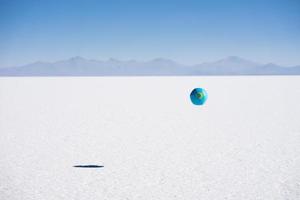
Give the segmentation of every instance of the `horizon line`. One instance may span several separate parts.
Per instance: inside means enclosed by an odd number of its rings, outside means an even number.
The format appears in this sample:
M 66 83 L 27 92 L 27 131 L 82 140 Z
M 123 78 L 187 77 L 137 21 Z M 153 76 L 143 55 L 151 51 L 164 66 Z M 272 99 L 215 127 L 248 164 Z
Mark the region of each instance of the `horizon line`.
M 286 67 L 291 67 L 300 66 L 300 64 L 285 66 L 287 65 L 281 65 L 274 62 L 267 62 L 265 63 L 257 61 L 252 60 L 244 57 L 238 56 L 228 56 L 217 59 L 216 60 L 204 61 L 198 63 L 192 64 L 188 64 L 180 62 L 177 61 L 177 60 L 165 57 L 155 57 L 151 59 L 142 60 L 136 59 L 130 58 L 132 59 L 121 59 L 114 57 L 110 57 L 105 59 L 95 58 L 90 58 L 83 56 L 75 55 L 77 56 L 73 56 L 63 59 L 61 59 L 49 61 L 39 60 L 30 62 L 23 64 L 6 67 L 0 67 L 0 69 L 9 68 L 16 68 L 34 64 L 43 63 L 43 64 L 48 63 L 48 64 L 66 61 L 77 59 L 79 60 L 80 59 L 88 61 L 107 62 L 111 61 L 122 62 L 136 62 L 145 63 L 154 61 L 159 60 L 174 62 L 174 64 L 176 64 L 188 66 L 193 66 L 198 65 L 218 62 L 231 59 L 236 59 L 245 61 L 255 63 L 259 65 L 267 65 L 271 64 Z

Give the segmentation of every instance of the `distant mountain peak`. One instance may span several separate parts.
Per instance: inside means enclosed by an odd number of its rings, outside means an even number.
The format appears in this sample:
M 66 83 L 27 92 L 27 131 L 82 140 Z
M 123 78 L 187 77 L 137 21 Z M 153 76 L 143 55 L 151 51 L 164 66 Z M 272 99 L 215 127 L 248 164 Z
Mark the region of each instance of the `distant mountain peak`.
M 238 63 L 247 62 L 256 63 L 254 62 L 249 60 L 241 57 L 235 56 L 229 56 L 227 57 L 226 57 L 222 59 L 217 61 L 218 62 L 233 62 Z
M 160 58 L 156 58 L 152 60 L 149 61 L 155 63 L 159 63 L 174 64 L 178 64 L 176 62 L 170 59 L 163 58 L 159 57 Z
M 226 59 L 224 60 L 238 61 L 242 61 L 246 60 L 246 59 L 236 56 L 229 56 L 223 59 Z
M 212 64 L 222 66 L 233 66 L 250 67 L 255 67 L 262 64 L 255 62 L 254 62 L 250 60 L 246 59 L 236 56 L 230 56 L 228 57 L 227 57 L 212 63 L 209 64 Z
M 73 61 L 83 61 L 88 60 L 80 56 L 75 56 L 73 57 L 72 57 L 68 60 Z
M 121 61 L 115 58 L 110 58 L 109 57 L 108 62 L 114 62 L 118 63 L 121 62 Z

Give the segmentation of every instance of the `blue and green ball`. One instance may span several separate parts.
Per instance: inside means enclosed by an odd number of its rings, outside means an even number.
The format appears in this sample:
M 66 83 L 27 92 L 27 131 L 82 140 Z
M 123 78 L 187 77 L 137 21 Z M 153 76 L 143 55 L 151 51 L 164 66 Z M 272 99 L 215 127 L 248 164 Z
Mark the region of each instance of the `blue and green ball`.
M 202 105 L 206 102 L 207 98 L 207 92 L 202 88 L 197 88 L 193 89 L 193 90 L 190 95 L 190 98 L 193 104 L 198 105 Z

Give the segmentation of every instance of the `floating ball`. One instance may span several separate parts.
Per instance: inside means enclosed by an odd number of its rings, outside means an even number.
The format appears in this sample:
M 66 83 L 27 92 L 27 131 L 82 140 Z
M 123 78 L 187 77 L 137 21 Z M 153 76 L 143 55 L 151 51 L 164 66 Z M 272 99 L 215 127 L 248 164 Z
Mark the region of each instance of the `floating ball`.
M 193 89 L 193 90 L 190 95 L 190 98 L 191 100 L 194 105 L 203 105 L 207 99 L 207 92 L 202 88 L 197 88 Z

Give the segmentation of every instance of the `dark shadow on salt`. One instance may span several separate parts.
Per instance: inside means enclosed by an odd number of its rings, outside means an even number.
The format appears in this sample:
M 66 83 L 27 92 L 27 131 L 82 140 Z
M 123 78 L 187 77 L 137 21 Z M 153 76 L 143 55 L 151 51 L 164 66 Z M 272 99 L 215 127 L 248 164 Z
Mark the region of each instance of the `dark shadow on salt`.
M 81 168 L 102 168 L 105 166 L 99 165 L 76 165 L 72 167 Z

